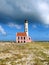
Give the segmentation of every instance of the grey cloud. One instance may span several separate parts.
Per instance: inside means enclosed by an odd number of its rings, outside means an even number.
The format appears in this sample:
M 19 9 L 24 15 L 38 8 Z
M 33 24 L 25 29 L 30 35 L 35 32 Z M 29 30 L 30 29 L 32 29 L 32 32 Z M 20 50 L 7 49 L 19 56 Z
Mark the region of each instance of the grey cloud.
M 30 1 L 26 0 L 28 1 L 25 0 L 0 0 L 0 12 L 2 12 L 8 15 L 13 16 L 20 16 L 20 14 L 24 15 L 25 13 L 29 13 L 27 14 L 31 13 L 32 14 L 31 12 L 35 11 L 34 10 L 34 8 L 32 4 L 34 3 L 32 1 L 34 0 Z
M 18 20 L 21 21 L 27 18 L 27 19 L 31 19 L 33 21 L 33 19 L 35 15 L 35 19 L 37 19 L 37 18 L 40 19 L 43 22 L 44 21 L 45 24 L 45 20 L 47 21 L 48 24 L 49 22 L 48 23 L 49 19 L 47 19 L 47 17 L 46 14 L 45 14 L 47 12 L 48 12 L 46 9 L 42 9 L 41 5 L 46 6 L 48 5 L 48 7 L 49 7 L 49 1 L 48 0 L 32 0 L 30 1 L 30 0 L 0 0 L 0 13 L 2 13 L 5 14 L 7 17 L 10 17 L 11 19 L 14 19 L 15 21 L 18 21 Z M 41 7 L 41 10 L 40 10 L 40 7 Z M 46 12 L 45 13 L 44 12 L 46 10 Z M 48 14 L 48 17 L 49 17 L 49 14 Z M 45 15 L 45 17 L 43 15 Z M 45 5 L 44 4 L 45 3 Z M 44 14 L 42 15 L 42 14 Z M 44 19 L 46 19 L 44 20 Z M 48 9 L 49 9 L 49 8 Z M 47 21 L 48 20 L 48 21 Z

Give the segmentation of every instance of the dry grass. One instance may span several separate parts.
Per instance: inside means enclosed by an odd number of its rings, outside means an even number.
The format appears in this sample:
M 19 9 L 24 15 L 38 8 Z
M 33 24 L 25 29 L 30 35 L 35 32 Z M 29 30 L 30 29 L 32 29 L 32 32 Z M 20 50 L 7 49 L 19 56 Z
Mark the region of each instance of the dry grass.
M 13 43 L 9 42 L 0 42 L 0 65 L 49 65 L 49 42 L 35 42 L 24 44 L 19 44 L 12 42 Z

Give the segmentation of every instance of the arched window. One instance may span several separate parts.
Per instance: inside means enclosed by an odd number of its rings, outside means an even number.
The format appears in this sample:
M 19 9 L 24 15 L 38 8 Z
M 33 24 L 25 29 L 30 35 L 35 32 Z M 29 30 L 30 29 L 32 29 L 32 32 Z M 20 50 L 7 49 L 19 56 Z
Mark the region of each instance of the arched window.
M 22 44 L 22 41 L 21 42 Z
M 25 41 L 24 42 L 25 44 Z
M 25 36 L 24 39 L 25 41 Z
M 20 43 L 19 40 L 18 43 Z
M 21 38 L 22 40 L 22 37 Z

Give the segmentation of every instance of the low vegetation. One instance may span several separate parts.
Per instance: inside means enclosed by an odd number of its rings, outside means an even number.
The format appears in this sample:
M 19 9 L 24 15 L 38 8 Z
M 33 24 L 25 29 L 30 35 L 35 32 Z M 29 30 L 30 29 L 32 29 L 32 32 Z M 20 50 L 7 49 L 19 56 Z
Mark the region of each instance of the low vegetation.
M 20 44 L 12 42 L 13 43 L 9 42 L 0 42 L 0 65 L 49 65 L 49 42 L 35 42 L 24 44 L 25 43 L 21 44 Z

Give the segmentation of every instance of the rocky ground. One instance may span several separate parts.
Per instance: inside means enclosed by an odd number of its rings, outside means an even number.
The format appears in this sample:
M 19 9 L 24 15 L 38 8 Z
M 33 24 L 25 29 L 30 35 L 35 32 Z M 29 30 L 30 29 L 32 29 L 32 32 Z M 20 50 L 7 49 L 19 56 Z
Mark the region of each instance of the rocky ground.
M 35 42 L 24 44 L 19 44 L 12 42 L 0 42 L 0 65 L 49 65 L 49 42 Z

